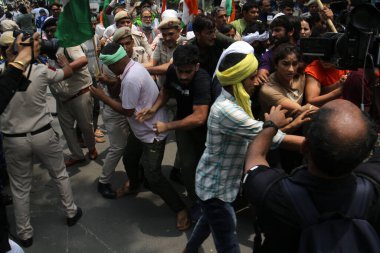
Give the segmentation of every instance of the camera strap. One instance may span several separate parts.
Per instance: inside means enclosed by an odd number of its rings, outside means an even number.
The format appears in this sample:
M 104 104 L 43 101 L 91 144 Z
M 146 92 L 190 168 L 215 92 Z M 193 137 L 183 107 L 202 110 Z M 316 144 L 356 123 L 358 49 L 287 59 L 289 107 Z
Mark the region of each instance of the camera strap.
M 29 79 L 31 72 L 34 60 L 34 42 L 33 38 L 30 38 L 29 42 L 26 43 L 24 42 L 19 43 L 24 46 L 31 46 L 31 59 L 32 59 L 31 61 L 29 70 L 26 78 L 29 80 Z

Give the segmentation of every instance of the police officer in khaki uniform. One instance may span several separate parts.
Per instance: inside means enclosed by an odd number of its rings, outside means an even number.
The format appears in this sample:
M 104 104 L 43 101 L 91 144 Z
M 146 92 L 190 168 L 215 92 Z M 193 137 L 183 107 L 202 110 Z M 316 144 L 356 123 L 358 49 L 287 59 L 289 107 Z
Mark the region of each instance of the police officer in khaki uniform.
M 70 65 L 73 69 L 74 73 L 69 79 L 59 82 L 50 86 L 50 89 L 57 101 L 57 105 L 58 119 L 67 143 L 69 149 L 71 153 L 71 157 L 65 161 L 67 167 L 74 165 L 81 162 L 85 161 L 85 157 L 78 141 L 76 132 L 74 127 L 75 123 L 81 130 L 85 144 L 89 151 L 89 158 L 94 161 L 98 155 L 95 145 L 95 138 L 92 121 L 93 117 L 93 98 L 89 92 L 89 88 L 92 84 L 92 78 L 87 66 L 88 61 L 84 51 L 86 49 L 84 44 L 78 46 L 58 49 L 58 52 L 66 55 L 71 60 Z
M 26 90 L 21 90 L 17 91 L 13 98 L 0 116 L 0 129 L 3 133 L 4 137 L 4 150 L 10 182 L 11 190 L 13 198 L 14 212 L 16 223 L 16 231 L 22 246 L 27 247 L 31 246 L 33 242 L 33 229 L 30 223 L 30 215 L 29 211 L 30 195 L 32 180 L 33 158 L 34 156 L 43 163 L 57 187 L 59 192 L 61 202 L 64 207 L 68 226 L 74 225 L 82 215 L 81 209 L 75 205 L 69 178 L 66 169 L 64 162 L 63 150 L 60 144 L 59 136 L 53 129 L 50 124 L 53 119 L 48 109 L 46 100 L 47 86 L 50 84 L 61 81 L 71 76 L 73 72 L 67 60 L 63 55 L 58 55 L 58 61 L 63 68 L 58 70 L 39 63 L 31 65 L 27 68 L 23 62 L 17 61 L 8 63 L 23 67 L 26 76 L 31 66 L 31 72 L 29 77 L 30 83 Z
M 127 53 L 129 58 L 133 60 L 142 64 L 145 64 L 149 62 L 149 58 L 148 55 L 143 47 L 139 46 L 135 46 L 134 40 L 133 37 L 133 31 L 128 27 L 121 27 L 115 31 L 113 38 L 113 41 L 123 46 Z
M 115 16 L 114 20 L 117 28 L 125 27 L 129 27 L 131 30 L 131 34 L 134 41 L 135 46 L 140 46 L 144 48 L 149 57 L 152 55 L 152 50 L 144 33 L 141 32 L 133 29 L 132 26 L 132 21 L 130 15 L 125 11 L 119 11 Z M 111 42 L 111 40 L 108 41 Z
M 175 50 L 177 46 L 186 43 L 186 38 L 180 35 L 181 28 L 179 19 L 170 17 L 162 21 L 161 22 L 158 27 L 161 33 L 159 36 L 159 39 L 149 64 L 145 65 L 149 73 L 153 75 L 158 75 L 157 82 L 160 88 L 162 87 L 165 81 L 165 75 L 168 68 L 171 62 L 172 57 Z

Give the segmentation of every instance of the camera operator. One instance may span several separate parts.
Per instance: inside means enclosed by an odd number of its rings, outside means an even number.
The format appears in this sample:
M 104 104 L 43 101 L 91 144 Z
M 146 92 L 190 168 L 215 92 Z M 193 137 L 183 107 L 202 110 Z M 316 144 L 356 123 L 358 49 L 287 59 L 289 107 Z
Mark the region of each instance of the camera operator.
M 85 157 L 78 141 L 77 135 L 74 126 L 74 122 L 79 127 L 82 133 L 85 144 L 89 151 L 89 158 L 94 161 L 98 155 L 95 145 L 95 137 L 92 124 L 93 112 L 93 98 L 89 92 L 89 88 L 92 84 L 92 79 L 87 65 L 88 60 L 85 54 L 87 47 L 83 44 L 77 46 L 65 48 L 58 48 L 56 43 L 54 43 L 55 38 L 54 35 L 57 25 L 57 19 L 48 19 L 44 24 L 43 29 L 49 42 L 44 45 L 50 44 L 48 51 L 48 55 L 54 55 L 58 52 L 64 54 L 69 61 L 69 64 L 73 71 L 73 75 L 68 79 L 49 86 L 57 102 L 57 107 L 58 119 L 67 143 L 69 149 L 71 153 L 71 157 L 65 161 L 66 167 L 85 161 Z M 48 61 L 53 66 L 59 68 L 58 61 Z M 46 47 L 44 47 L 44 52 Z
M 20 244 L 25 247 L 31 246 L 33 242 L 33 229 L 30 223 L 29 205 L 32 180 L 33 154 L 41 161 L 48 170 L 50 176 L 57 186 L 67 219 L 67 225 L 72 226 L 78 221 L 82 214 L 81 209 L 75 205 L 68 175 L 65 167 L 63 153 L 59 140 L 59 136 L 52 128 L 50 123 L 53 119 L 48 110 L 46 99 L 47 85 L 69 78 L 73 72 L 67 59 L 62 55 L 58 55 L 57 61 L 61 65 L 62 69 L 57 70 L 39 62 L 40 41 L 38 32 L 31 39 L 20 42 L 24 34 L 19 35 L 15 44 L 10 45 L 10 49 L 20 52 L 16 57 L 8 53 L 9 66 L 17 69 L 29 77 L 26 84 L 21 86 L 0 116 L 0 129 L 4 136 L 3 144 L 13 199 L 16 224 L 16 231 Z M 24 53 L 23 44 L 30 49 Z M 35 60 L 32 66 L 28 63 Z M 29 53 L 32 49 L 34 54 Z

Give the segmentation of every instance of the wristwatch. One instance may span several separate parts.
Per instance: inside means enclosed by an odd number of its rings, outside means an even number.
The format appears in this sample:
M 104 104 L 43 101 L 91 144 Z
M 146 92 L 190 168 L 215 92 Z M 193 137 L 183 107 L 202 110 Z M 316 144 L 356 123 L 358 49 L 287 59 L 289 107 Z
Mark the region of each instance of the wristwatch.
M 266 128 L 271 127 L 275 128 L 276 132 L 277 132 L 279 128 L 278 127 L 276 124 L 269 120 L 270 121 L 265 121 L 262 127 L 263 129 Z

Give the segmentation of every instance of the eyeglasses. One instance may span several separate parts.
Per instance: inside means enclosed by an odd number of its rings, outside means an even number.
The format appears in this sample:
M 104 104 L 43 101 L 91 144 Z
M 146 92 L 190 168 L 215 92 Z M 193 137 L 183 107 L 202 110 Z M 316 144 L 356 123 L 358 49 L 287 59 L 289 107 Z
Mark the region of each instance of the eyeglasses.
M 142 16 L 143 19 L 152 19 L 152 16 Z

